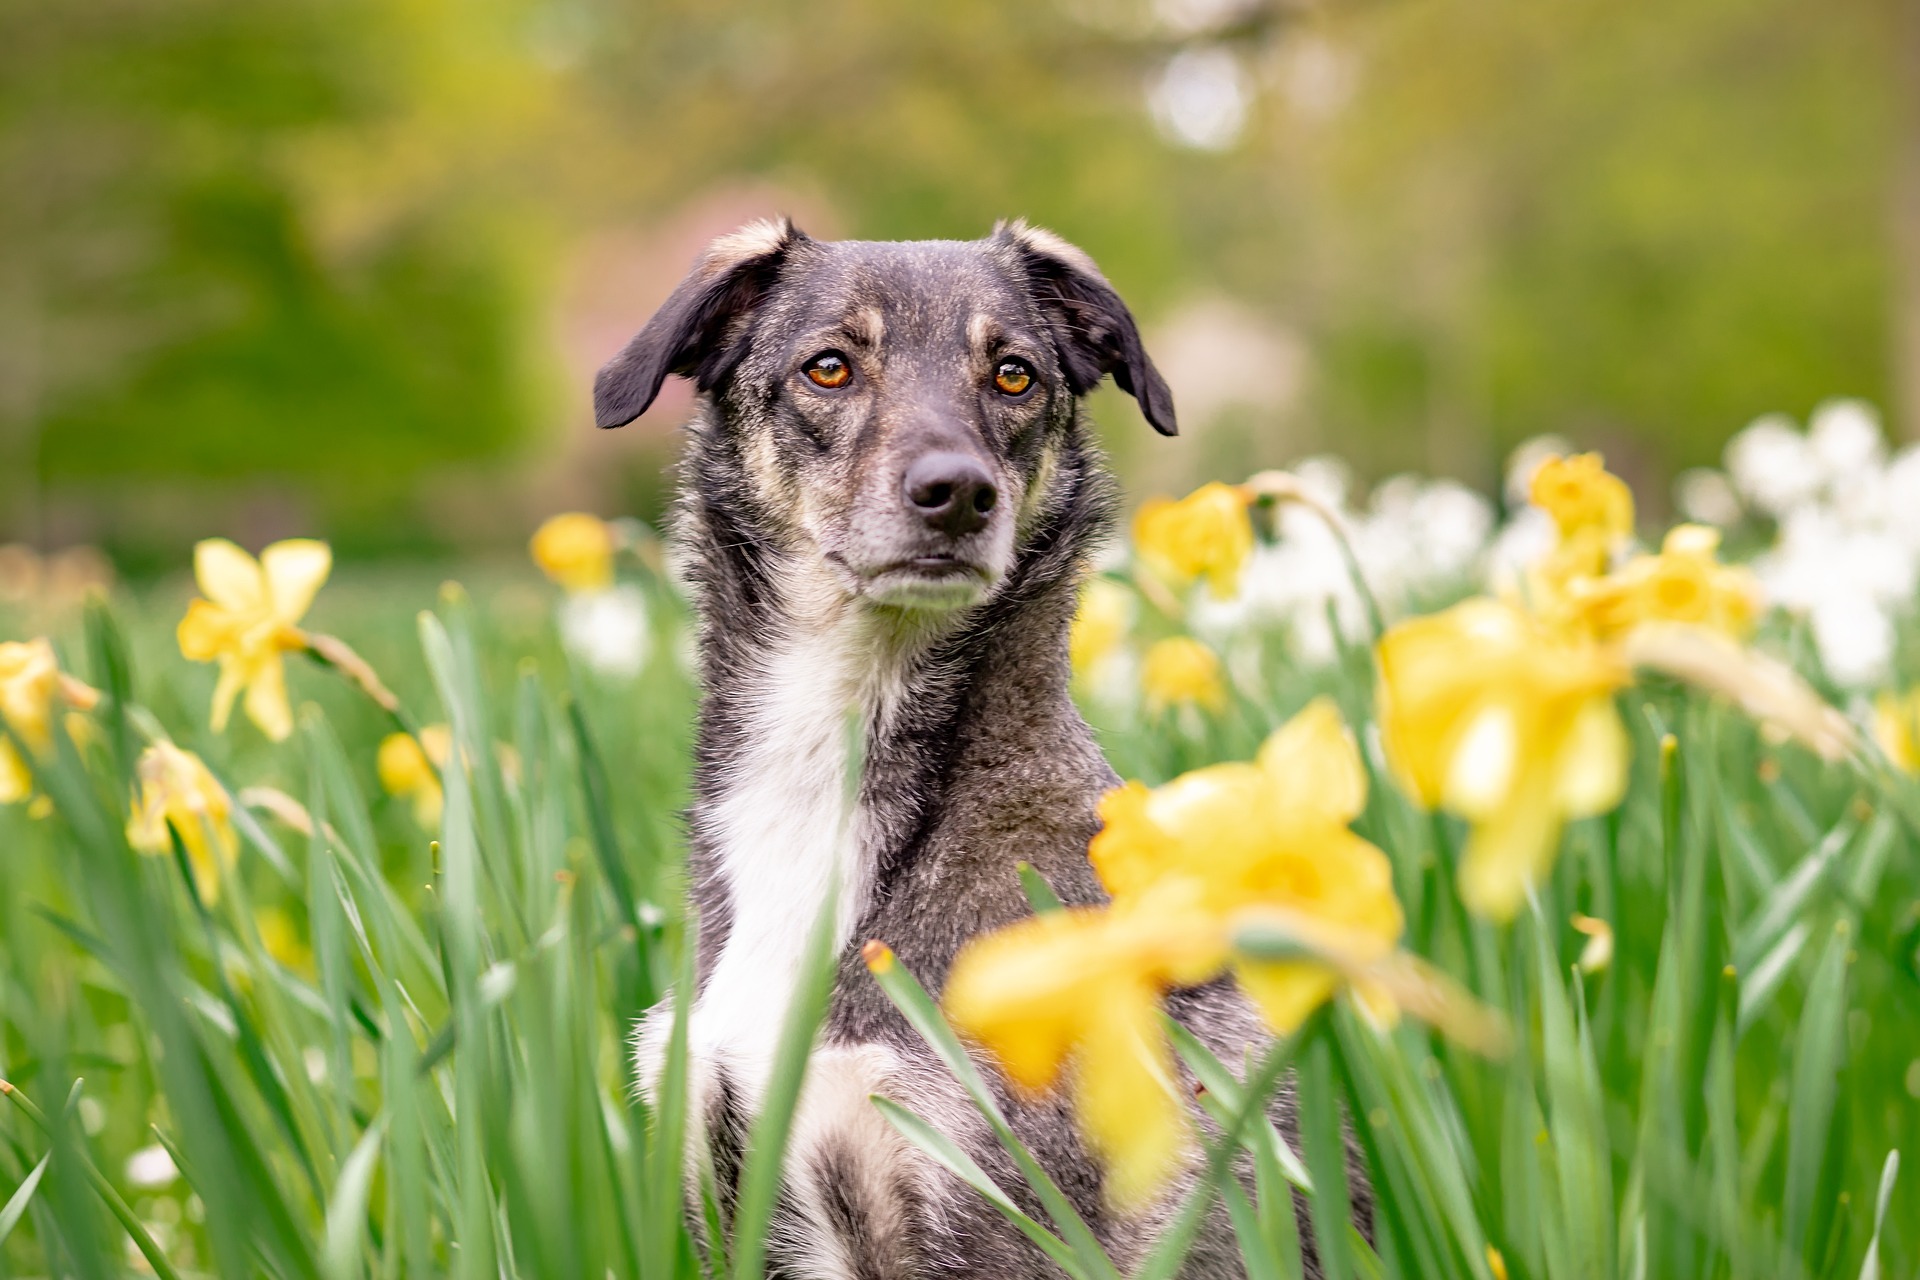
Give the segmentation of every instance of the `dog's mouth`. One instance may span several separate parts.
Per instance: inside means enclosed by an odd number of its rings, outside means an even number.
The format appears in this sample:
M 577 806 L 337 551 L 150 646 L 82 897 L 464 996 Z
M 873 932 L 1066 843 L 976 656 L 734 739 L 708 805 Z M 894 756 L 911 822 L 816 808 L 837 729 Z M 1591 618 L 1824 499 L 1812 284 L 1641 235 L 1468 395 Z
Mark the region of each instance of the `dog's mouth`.
M 865 596 L 876 603 L 921 608 L 953 608 L 976 603 L 986 592 L 993 576 L 983 566 L 955 556 L 935 554 L 910 557 L 882 565 L 862 575 Z

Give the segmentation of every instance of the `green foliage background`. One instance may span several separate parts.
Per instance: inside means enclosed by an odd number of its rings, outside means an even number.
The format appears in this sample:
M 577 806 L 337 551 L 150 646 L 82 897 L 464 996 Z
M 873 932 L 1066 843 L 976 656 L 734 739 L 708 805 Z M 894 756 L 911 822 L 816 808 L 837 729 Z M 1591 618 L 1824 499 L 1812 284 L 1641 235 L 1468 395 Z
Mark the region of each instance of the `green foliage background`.
M 353 555 L 488 540 L 419 506 L 423 483 L 463 468 L 512 493 L 527 469 L 590 427 L 550 323 L 568 266 L 591 236 L 617 230 L 652 240 L 707 192 L 750 188 L 818 213 L 832 232 L 877 237 L 976 236 L 1000 215 L 1027 214 L 1087 246 L 1152 324 L 1193 295 L 1224 292 L 1301 336 L 1311 361 L 1307 398 L 1286 421 L 1255 417 L 1243 462 L 1335 444 L 1367 473 L 1414 464 L 1485 481 L 1514 441 L 1548 430 L 1600 445 L 1642 482 L 1704 460 L 1751 416 L 1846 394 L 1897 407 L 1904 379 L 1894 346 L 1912 301 L 1898 287 L 1903 156 L 1915 150 L 1900 8 L 1890 0 L 1677 0 L 1659 5 L 1450 0 L 1150 6 L 1140 0 L 616 4 L 608 0 L 343 0 L 14 3 L 0 20 L 0 537 L 104 541 L 136 564 L 175 559 L 189 537 L 231 528 L 249 503 L 280 503 Z M 1145 91 L 1173 51 L 1200 43 L 1234 50 L 1255 90 L 1245 132 L 1224 152 L 1184 151 L 1155 132 Z M 1301 50 L 1337 52 L 1350 84 L 1333 110 L 1308 109 L 1290 86 Z M 151 493 L 179 491 L 191 515 L 168 524 L 142 514 Z M 1122 459 L 1145 453 L 1127 418 L 1113 412 Z M 636 328 L 658 296 L 631 298 Z

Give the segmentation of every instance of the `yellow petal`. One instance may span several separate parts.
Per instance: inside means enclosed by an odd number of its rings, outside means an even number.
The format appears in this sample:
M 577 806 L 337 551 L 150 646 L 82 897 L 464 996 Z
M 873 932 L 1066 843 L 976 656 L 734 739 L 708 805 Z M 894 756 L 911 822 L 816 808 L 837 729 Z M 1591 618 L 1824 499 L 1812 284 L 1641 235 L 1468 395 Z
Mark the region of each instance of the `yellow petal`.
M 1298 1029 L 1310 1014 L 1332 995 L 1340 982 L 1339 974 L 1330 967 L 1308 961 L 1263 961 L 1243 960 L 1236 965 L 1236 977 L 1243 990 L 1259 1009 L 1268 1026 L 1278 1035 L 1287 1035 Z
M 244 706 L 248 716 L 268 739 L 277 742 L 284 741 L 292 734 L 293 722 L 285 682 L 284 663 L 277 654 L 270 654 L 260 661 L 247 684 Z
M 1448 766 L 1442 798 L 1448 806 L 1469 817 L 1478 817 L 1495 811 L 1505 804 L 1513 787 L 1521 748 L 1515 710 L 1506 704 L 1492 703 L 1482 708 L 1462 729 Z
M 247 682 L 247 670 L 238 659 L 232 656 L 222 655 L 220 659 L 220 671 L 213 697 L 210 722 L 211 729 L 216 733 L 224 731 L 229 720 L 233 703 Z
M 227 539 L 205 539 L 196 545 L 194 554 L 195 576 L 203 594 L 214 603 L 234 613 L 249 614 L 260 612 L 268 602 L 260 565 L 252 556 Z
M 1106 793 L 1098 804 L 1098 815 L 1104 824 L 1089 844 L 1088 857 L 1109 894 L 1119 897 L 1143 892 L 1156 878 L 1168 872 L 1176 863 L 1178 851 L 1173 839 L 1152 819 L 1149 810 L 1153 795 L 1142 783 L 1131 781 Z
M 1095 998 L 1098 1005 L 1087 1013 L 1087 1032 L 1075 1056 L 1075 1112 L 1088 1145 L 1106 1161 L 1106 1194 L 1113 1204 L 1124 1209 L 1145 1206 L 1179 1166 L 1188 1146 L 1187 1108 L 1158 1016 L 1157 995 L 1151 988 L 1135 986 L 1102 990 Z
M 1624 795 L 1628 777 L 1630 743 L 1611 698 L 1588 699 L 1577 712 L 1558 757 L 1555 790 L 1567 816 L 1588 817 L 1611 810 Z
M 1477 916 L 1497 922 L 1510 921 L 1524 901 L 1527 889 L 1557 851 L 1562 819 L 1549 780 L 1524 776 L 1517 785 L 1509 802 L 1499 811 L 1488 815 L 1472 828 L 1459 872 L 1459 890 L 1465 906 Z
M 11 741 L 0 737 L 0 804 L 12 804 L 27 800 L 32 794 L 32 776 L 25 764 L 15 750 Z
M 1283 816 L 1309 812 L 1344 824 L 1357 818 L 1365 806 L 1368 779 L 1356 745 L 1332 699 L 1322 695 L 1311 702 L 1265 741 L 1257 759 L 1272 788 L 1271 803 Z
M 273 613 L 283 624 L 292 625 L 302 618 L 330 572 L 332 552 L 326 543 L 309 539 L 294 539 L 274 543 L 263 550 L 260 563 Z
M 178 625 L 176 635 L 183 656 L 192 661 L 211 661 L 221 653 L 233 649 L 237 643 L 239 630 L 232 614 L 206 600 L 196 599 L 189 604 L 187 612 Z

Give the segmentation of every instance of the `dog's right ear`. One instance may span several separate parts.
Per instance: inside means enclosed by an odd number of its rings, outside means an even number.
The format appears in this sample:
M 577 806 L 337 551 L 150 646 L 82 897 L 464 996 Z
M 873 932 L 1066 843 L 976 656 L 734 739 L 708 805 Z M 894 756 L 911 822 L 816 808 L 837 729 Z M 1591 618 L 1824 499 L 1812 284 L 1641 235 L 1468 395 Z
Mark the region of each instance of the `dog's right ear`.
M 691 376 L 702 391 L 710 391 L 738 362 L 741 354 L 731 332 L 734 321 L 749 311 L 774 282 L 782 262 L 794 246 L 809 239 L 788 220 L 754 222 L 710 244 L 696 265 L 639 333 L 596 375 L 594 393 L 596 424 L 602 428 L 620 427 L 640 416 L 654 400 L 668 373 Z

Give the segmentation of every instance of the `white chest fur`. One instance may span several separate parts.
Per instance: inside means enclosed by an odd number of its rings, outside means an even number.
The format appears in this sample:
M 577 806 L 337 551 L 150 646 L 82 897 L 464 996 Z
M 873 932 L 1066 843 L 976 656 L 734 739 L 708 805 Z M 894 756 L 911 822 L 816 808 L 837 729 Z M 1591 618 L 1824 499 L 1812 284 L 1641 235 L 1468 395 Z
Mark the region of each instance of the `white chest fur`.
M 858 608 L 835 610 L 809 623 L 794 622 L 769 646 L 738 700 L 741 747 L 700 811 L 699 822 L 730 903 L 724 942 L 690 1015 L 688 1037 L 698 1091 L 720 1067 L 746 1110 L 758 1109 L 811 929 L 836 885 L 835 952 L 844 948 L 870 894 L 874 863 L 867 826 L 854 794 L 860 728 L 883 727 L 901 698 L 902 646 Z M 669 1018 L 648 1018 L 640 1049 L 643 1082 L 657 1073 Z

